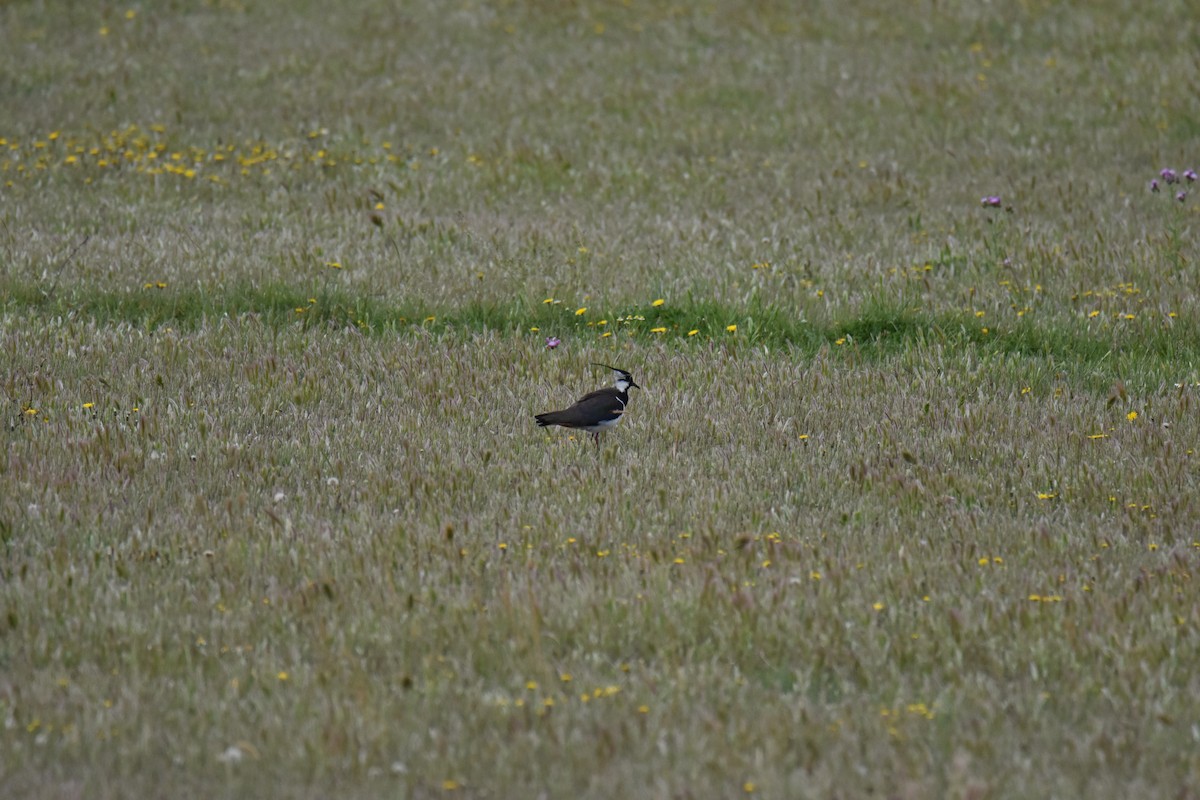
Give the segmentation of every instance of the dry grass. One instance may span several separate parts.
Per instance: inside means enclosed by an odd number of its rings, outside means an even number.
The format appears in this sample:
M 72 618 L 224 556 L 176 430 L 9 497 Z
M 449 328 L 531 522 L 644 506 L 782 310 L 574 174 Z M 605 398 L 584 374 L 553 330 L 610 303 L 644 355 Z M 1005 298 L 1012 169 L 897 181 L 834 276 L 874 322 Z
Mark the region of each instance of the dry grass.
M 0 132 L 0 349 L 5 444 L 0 471 L 0 791 L 10 796 L 565 797 L 1192 797 L 1200 782 L 1197 427 L 1196 200 L 1145 190 L 1159 168 L 1195 158 L 1196 25 L 1184 9 L 1038 4 L 899 13 L 887 4 L 502 3 L 247 6 L 225 1 L 88 12 L 54 2 L 0 7 L 0 91 L 15 114 Z M 591 361 L 627 367 L 644 387 L 602 450 L 531 421 L 608 379 Z

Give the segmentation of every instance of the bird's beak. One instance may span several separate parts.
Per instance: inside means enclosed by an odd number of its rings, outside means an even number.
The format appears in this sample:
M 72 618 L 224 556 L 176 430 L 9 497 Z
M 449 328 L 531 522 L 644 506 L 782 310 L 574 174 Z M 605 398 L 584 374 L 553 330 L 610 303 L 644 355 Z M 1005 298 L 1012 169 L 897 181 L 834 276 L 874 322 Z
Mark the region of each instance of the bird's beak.
M 641 389 L 640 385 L 636 384 L 631 378 L 630 380 L 630 386 L 633 388 L 637 388 Z

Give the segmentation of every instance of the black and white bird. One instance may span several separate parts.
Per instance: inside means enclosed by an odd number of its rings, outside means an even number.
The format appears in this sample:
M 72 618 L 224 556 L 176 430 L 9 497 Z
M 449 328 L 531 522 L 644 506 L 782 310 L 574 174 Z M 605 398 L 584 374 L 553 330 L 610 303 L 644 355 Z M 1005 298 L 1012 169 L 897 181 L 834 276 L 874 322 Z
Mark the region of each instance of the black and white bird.
M 589 432 L 598 446 L 601 433 L 619 423 L 627 407 L 630 388 L 640 388 L 629 371 L 601 364 L 594 364 L 612 370 L 615 374 L 615 386 L 588 393 L 567 409 L 535 415 L 536 423 L 542 427 L 555 425 L 575 429 L 580 429 Z

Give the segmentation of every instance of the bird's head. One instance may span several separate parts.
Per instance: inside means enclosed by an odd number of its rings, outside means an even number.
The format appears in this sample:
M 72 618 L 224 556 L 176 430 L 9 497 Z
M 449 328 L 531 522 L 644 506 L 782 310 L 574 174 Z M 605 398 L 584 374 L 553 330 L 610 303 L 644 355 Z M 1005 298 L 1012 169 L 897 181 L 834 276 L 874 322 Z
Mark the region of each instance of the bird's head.
M 622 392 L 627 392 L 629 388 L 641 388 L 633 379 L 631 373 L 625 370 L 607 365 L 596 363 L 594 365 L 603 367 L 612 370 L 615 374 L 615 385 L 618 390 Z

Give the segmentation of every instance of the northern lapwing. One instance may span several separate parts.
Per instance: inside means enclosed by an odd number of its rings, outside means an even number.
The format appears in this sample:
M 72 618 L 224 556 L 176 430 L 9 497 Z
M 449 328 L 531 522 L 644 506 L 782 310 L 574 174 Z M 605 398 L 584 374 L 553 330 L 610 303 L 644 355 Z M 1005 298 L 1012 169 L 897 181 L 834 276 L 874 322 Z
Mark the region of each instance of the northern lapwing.
M 628 371 L 602 364 L 593 364 L 612 370 L 615 374 L 615 386 L 588 393 L 567 409 L 539 414 L 535 416 L 538 425 L 542 427 L 554 425 L 586 431 L 591 434 L 598 448 L 601 433 L 619 423 L 626 409 L 629 398 L 629 388 L 640 388 Z

